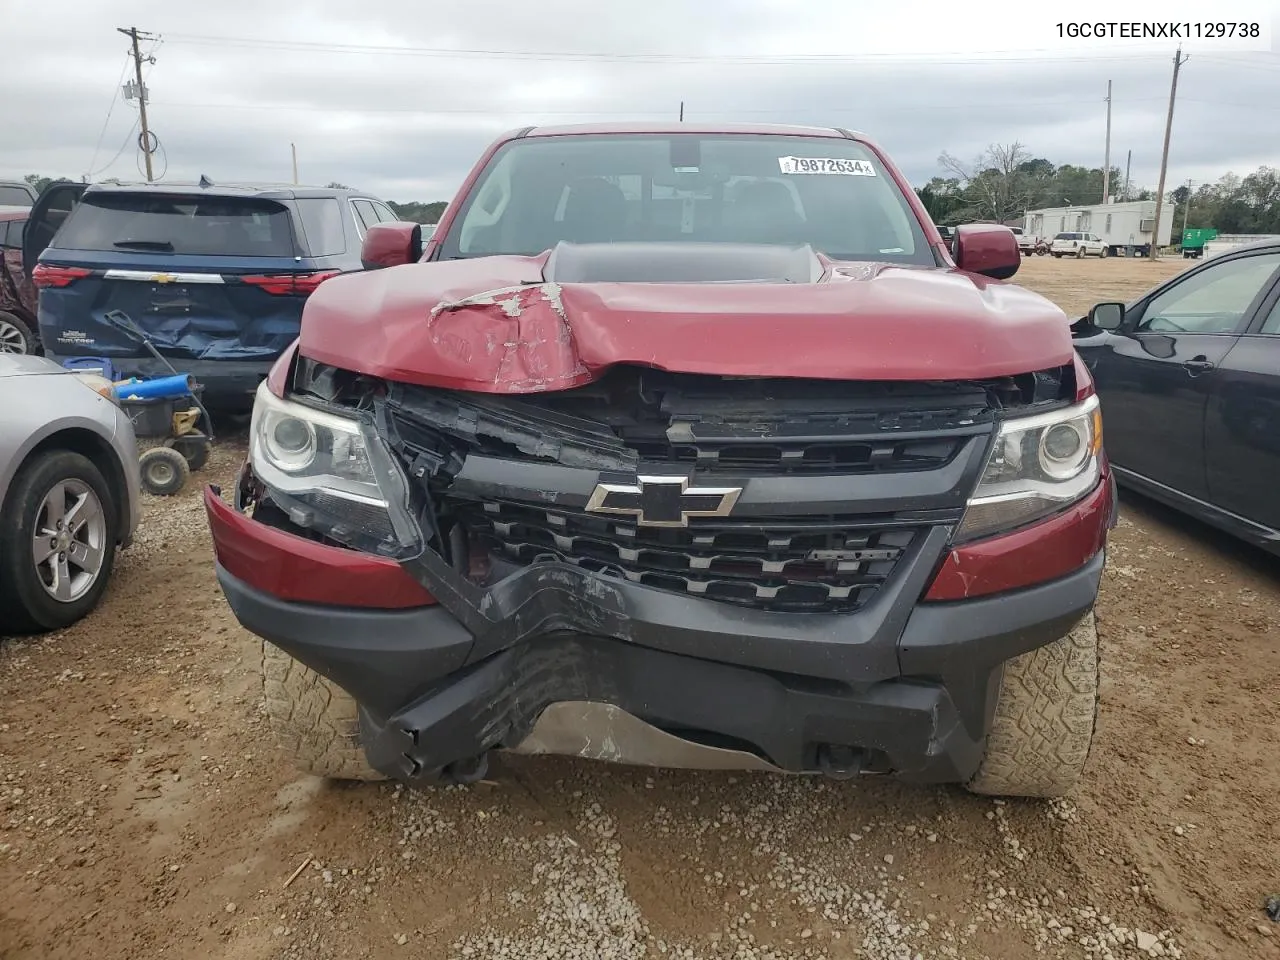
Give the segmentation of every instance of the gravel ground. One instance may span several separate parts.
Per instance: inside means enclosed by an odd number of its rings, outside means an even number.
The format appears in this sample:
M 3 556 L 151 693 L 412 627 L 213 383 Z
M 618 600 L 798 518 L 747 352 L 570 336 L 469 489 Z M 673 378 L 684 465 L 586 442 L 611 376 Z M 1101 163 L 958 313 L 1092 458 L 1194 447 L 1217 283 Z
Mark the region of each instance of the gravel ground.
M 1280 564 L 1147 502 L 1126 498 L 1097 613 L 1105 654 L 1099 738 L 1084 783 L 1068 801 L 999 803 L 947 788 L 913 788 L 878 780 L 839 783 L 751 774 L 705 774 L 612 767 L 571 760 L 511 757 L 473 787 L 407 791 L 391 785 L 333 785 L 297 775 L 274 749 L 261 714 L 256 642 L 237 627 L 215 585 L 197 483 L 175 500 L 149 500 L 138 543 L 122 556 L 107 600 L 96 614 L 64 634 L 3 644 L 0 663 L 0 957 L 116 960 L 166 957 L 267 958 L 817 958 L 1280 958 L 1280 928 L 1260 910 L 1264 895 L 1280 891 L 1280 717 L 1272 668 L 1280 651 Z M 1021 279 L 1078 314 L 1095 299 L 1130 296 L 1183 264 L 1034 260 Z M 220 447 L 200 478 L 228 481 L 244 450 L 233 440 Z

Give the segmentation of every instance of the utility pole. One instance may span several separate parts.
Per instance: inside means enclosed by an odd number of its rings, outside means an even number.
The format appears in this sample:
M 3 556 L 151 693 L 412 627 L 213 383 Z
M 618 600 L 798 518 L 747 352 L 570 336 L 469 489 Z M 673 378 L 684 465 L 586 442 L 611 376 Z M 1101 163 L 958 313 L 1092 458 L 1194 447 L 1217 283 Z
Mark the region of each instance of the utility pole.
M 1192 179 L 1187 179 L 1186 184 L 1187 192 L 1184 204 L 1184 216 L 1182 232 L 1184 236 L 1186 232 L 1189 219 L 1189 211 L 1193 181 Z
M 1158 245 L 1160 221 L 1164 197 L 1172 123 L 1176 96 L 1176 90 L 1180 67 L 1189 57 L 1182 57 L 1180 45 L 1175 55 L 1166 125 L 1156 200 L 1156 205 L 1152 240 L 1149 251 L 1149 258 L 1154 261 L 1158 259 Z
M 131 38 L 132 46 L 132 57 L 134 61 L 140 116 L 140 143 L 144 156 L 147 182 L 152 182 L 153 176 L 151 135 L 149 130 L 146 107 L 147 97 L 143 83 L 142 70 L 143 57 L 140 52 L 139 39 L 154 39 L 148 34 L 141 34 L 135 26 L 131 28 L 117 28 L 117 31 Z M 148 61 L 154 63 L 154 57 L 149 57 Z
M 1112 86 L 1112 81 L 1108 79 L 1106 102 L 1106 140 L 1103 173 L 1103 205 L 1108 204 L 1110 199 L 1110 162 L 1111 128 Z
M 296 186 L 299 182 L 298 176 L 297 157 L 296 144 L 291 141 L 293 182 Z
M 1123 189 L 1123 200 L 1128 201 L 1130 194 L 1130 175 L 1132 155 L 1132 150 L 1130 149 L 1127 155 L 1124 184 Z

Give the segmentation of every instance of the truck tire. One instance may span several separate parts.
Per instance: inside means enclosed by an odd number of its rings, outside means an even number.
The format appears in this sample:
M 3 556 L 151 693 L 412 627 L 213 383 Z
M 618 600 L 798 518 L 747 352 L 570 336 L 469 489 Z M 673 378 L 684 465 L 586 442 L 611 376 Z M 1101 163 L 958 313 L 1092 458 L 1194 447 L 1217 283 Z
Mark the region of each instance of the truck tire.
M 262 670 L 264 697 L 269 725 L 278 742 L 299 769 L 315 776 L 340 780 L 377 781 L 387 779 L 369 766 L 359 737 L 358 708 L 353 698 L 338 686 L 267 641 L 262 641 Z
M 1087 760 L 1094 734 L 1099 700 L 1099 647 L 1095 618 L 1092 610 L 1063 638 L 1006 662 L 999 686 L 995 714 L 980 767 L 967 786 L 971 792 L 985 795 L 1048 798 L 1066 795 L 1079 780 Z

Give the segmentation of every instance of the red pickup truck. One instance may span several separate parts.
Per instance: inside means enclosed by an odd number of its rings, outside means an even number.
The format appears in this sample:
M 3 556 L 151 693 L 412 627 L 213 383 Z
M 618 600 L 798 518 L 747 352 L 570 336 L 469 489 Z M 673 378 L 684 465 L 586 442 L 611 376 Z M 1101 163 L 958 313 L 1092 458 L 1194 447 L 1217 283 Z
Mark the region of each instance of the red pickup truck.
M 630 763 L 959 782 L 980 793 L 1053 796 L 1073 787 L 1089 753 L 1098 699 L 1098 640 L 1092 613 L 1116 505 L 1093 382 L 1073 348 L 1066 315 L 1044 298 L 1007 282 L 1021 264 L 1015 235 L 1001 225 L 962 225 L 949 248 L 893 163 L 866 137 L 840 129 L 673 124 L 527 128 L 503 136 L 485 152 L 427 242 L 413 223 L 374 224 L 364 242 L 365 272 L 329 280 L 307 301 L 300 336 L 256 394 L 248 458 L 232 491 L 205 491 L 220 584 L 239 621 L 262 638 L 267 714 L 303 768 L 330 777 L 467 782 L 483 776 L 492 751 L 569 754 Z

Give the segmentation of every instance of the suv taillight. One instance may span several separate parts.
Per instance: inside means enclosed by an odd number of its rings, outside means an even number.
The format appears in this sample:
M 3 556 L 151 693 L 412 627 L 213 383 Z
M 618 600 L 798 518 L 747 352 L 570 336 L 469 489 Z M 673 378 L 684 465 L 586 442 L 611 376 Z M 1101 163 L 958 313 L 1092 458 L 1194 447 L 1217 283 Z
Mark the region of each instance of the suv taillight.
M 32 273 L 32 283 L 39 288 L 51 287 L 60 288 L 66 287 L 75 281 L 89 276 L 92 271 L 85 268 L 49 265 L 38 263 Z
M 342 271 L 321 271 L 321 272 L 298 274 L 252 275 L 239 277 L 242 282 L 255 286 L 272 295 L 310 295 L 323 281 L 338 275 Z

